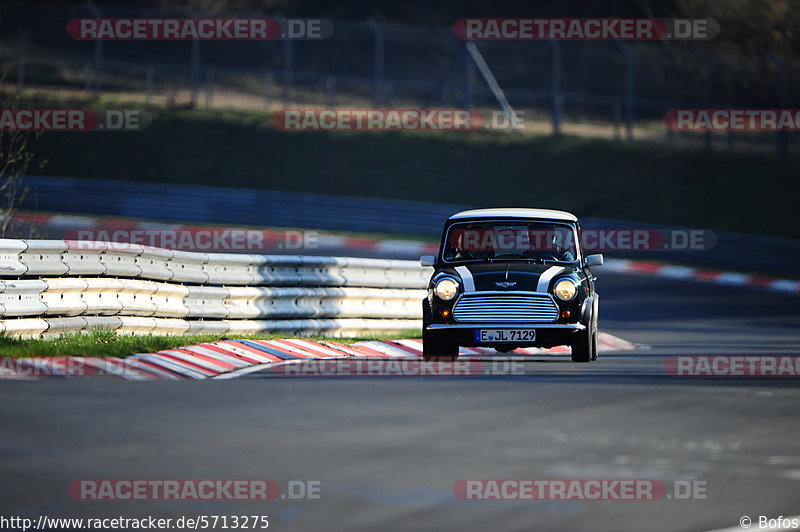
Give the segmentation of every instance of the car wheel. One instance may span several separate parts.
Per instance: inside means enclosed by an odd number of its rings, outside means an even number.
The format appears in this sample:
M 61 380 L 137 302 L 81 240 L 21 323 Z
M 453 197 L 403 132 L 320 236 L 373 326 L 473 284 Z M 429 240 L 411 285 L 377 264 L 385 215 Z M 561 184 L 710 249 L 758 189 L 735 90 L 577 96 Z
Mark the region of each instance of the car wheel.
M 428 333 L 423 335 L 423 359 L 426 361 L 454 361 L 458 358 L 459 350 L 459 345 L 451 341 L 447 338 Z
M 571 357 L 573 362 L 589 362 L 597 359 L 597 333 L 595 328 L 590 325 L 587 329 L 576 334 L 576 338 L 571 345 Z
M 494 347 L 495 351 L 499 352 L 500 353 L 508 353 L 516 349 L 517 347 L 516 345 L 508 344 L 502 344 Z
M 426 361 L 453 361 L 457 359 L 459 350 L 459 345 L 451 341 L 446 336 L 428 331 L 427 327 L 431 320 L 431 311 L 429 306 L 427 300 L 423 300 L 423 324 L 422 328 L 423 350 L 423 359 Z

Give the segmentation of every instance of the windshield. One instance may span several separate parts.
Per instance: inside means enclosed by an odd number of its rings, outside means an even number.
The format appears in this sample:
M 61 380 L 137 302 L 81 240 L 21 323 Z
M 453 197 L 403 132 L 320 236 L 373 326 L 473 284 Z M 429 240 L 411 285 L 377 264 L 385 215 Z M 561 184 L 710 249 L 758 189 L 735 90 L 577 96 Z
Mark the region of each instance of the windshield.
M 573 262 L 580 257 L 576 248 L 575 228 L 568 224 L 550 222 L 488 221 L 453 224 L 449 229 L 443 247 L 443 261 L 452 262 L 479 260 L 520 260 Z

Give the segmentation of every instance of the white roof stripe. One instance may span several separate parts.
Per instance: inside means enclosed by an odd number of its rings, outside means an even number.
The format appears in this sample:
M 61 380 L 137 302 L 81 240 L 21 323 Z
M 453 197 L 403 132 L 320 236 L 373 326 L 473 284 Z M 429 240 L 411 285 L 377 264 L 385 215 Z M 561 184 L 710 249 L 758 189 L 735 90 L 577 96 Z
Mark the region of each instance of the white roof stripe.
M 516 208 L 492 208 L 490 209 L 477 209 L 462 211 L 450 216 L 449 220 L 472 218 L 489 218 L 496 217 L 500 218 L 509 217 L 556 220 L 577 222 L 577 217 L 569 212 L 556 210 L 544 209 Z

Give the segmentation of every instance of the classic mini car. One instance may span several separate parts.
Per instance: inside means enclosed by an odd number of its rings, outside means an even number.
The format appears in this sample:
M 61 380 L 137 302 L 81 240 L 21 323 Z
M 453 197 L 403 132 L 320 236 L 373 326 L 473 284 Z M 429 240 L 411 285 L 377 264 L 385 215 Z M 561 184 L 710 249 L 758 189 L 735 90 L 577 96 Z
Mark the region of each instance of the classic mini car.
M 521 347 L 571 345 L 572 361 L 588 362 L 597 358 L 597 327 L 599 298 L 595 291 L 595 279 L 589 267 L 603 265 L 602 254 L 583 256 L 580 244 L 580 223 L 573 214 L 557 210 L 510 208 L 467 210 L 453 215 L 446 221 L 438 256 L 421 256 L 421 265 L 435 267 L 429 283 L 427 298 L 423 300 L 423 355 L 426 360 L 453 360 L 458 356 L 459 346 L 483 346 L 506 352 Z

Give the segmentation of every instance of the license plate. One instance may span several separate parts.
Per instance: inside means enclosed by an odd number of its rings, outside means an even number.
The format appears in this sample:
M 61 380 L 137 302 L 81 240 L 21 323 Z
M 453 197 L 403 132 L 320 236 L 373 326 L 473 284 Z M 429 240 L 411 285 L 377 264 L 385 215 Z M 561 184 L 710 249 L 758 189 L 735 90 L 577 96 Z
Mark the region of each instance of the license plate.
M 475 331 L 475 338 L 476 342 L 488 343 L 493 342 L 530 342 L 535 341 L 536 329 L 480 329 Z

